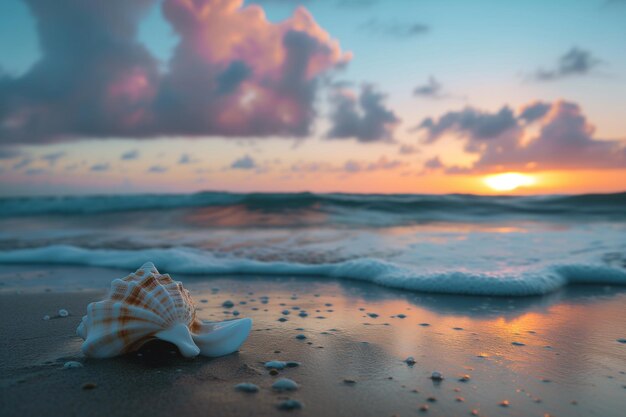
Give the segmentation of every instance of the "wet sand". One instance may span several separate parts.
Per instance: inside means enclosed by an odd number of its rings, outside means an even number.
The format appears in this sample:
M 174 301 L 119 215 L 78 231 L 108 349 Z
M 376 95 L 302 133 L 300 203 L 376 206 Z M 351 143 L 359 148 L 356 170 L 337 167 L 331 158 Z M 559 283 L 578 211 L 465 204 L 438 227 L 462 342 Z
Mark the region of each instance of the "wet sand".
M 309 278 L 199 277 L 174 276 L 191 291 L 202 319 L 215 320 L 232 319 L 234 310 L 254 320 L 252 335 L 237 354 L 219 358 L 182 359 L 167 345 L 151 345 L 138 354 L 107 360 L 86 359 L 80 352 L 81 341 L 74 333 L 88 303 L 102 298 L 111 279 L 125 275 L 124 271 L 77 267 L 14 267 L 6 268 L 0 276 L 0 384 L 2 416 L 184 416 L 253 416 L 274 415 L 329 416 L 341 415 L 378 416 L 468 416 L 473 410 L 483 416 L 621 416 L 626 406 L 626 345 L 618 340 L 626 337 L 626 288 L 581 286 L 543 297 L 521 298 L 463 297 L 407 293 L 362 283 Z M 272 376 L 263 364 L 269 360 L 298 361 L 300 366 L 287 368 Z M 271 385 L 282 376 L 298 382 L 299 389 L 288 393 L 272 391 Z M 254 383 L 261 389 L 255 393 L 238 392 L 234 387 L 242 382 Z M 303 409 L 280 411 L 279 404 L 288 399 L 298 400 Z M 66 361 L 81 361 L 83 368 L 63 369 Z M 440 383 L 429 378 L 434 370 L 444 374 Z M 63 319 L 54 316 L 63 307 L 71 314 Z M 226 299 L 234 302 L 234 308 L 221 307 Z M 410 367 L 404 360 L 411 355 L 416 363 Z

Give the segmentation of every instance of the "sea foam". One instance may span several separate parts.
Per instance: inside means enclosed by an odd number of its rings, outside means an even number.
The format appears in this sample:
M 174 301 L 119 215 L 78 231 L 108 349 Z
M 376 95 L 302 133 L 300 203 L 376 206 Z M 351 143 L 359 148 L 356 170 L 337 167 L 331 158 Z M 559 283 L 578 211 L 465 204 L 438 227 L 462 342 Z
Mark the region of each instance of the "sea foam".
M 571 284 L 626 285 L 626 269 L 601 263 L 572 263 L 556 264 L 540 267 L 521 267 L 480 272 L 457 269 L 435 269 L 371 258 L 363 258 L 333 263 L 307 264 L 295 262 L 268 262 L 232 256 L 217 256 L 209 252 L 193 248 L 182 247 L 162 249 L 125 250 L 103 249 L 89 249 L 63 245 L 54 245 L 45 247 L 0 251 L 0 263 L 55 264 L 65 264 L 132 269 L 147 260 L 153 261 L 168 273 L 208 275 L 267 275 L 314 276 L 358 280 L 392 288 L 420 292 L 496 296 L 525 296 L 545 294 Z

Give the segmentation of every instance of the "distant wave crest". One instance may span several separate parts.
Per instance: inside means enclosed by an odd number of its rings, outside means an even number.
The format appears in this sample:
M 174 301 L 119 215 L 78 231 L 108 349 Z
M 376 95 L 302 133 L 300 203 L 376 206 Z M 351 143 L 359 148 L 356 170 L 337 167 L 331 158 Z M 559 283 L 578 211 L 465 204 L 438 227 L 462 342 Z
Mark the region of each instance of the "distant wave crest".
M 404 220 L 466 218 L 505 215 L 540 216 L 594 216 L 616 218 L 626 218 L 626 193 L 561 196 L 532 196 L 528 197 L 457 195 L 407 195 L 283 193 L 258 193 L 242 194 L 222 192 L 203 192 L 184 195 L 137 195 L 4 198 L 0 199 L 0 217 L 44 215 L 69 215 L 149 210 L 168 210 L 188 208 L 239 206 L 251 211 L 272 213 L 308 211 L 316 211 L 329 214 L 352 212 L 376 212 L 401 215 Z

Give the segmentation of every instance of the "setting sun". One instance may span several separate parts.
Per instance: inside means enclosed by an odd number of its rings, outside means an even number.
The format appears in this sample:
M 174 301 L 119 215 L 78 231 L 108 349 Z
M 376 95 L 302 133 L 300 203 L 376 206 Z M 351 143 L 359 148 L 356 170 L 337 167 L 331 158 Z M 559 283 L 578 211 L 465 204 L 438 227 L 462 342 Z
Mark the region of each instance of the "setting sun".
M 484 181 L 489 187 L 496 191 L 511 191 L 523 186 L 532 186 L 536 181 L 534 177 L 529 175 L 511 172 L 502 174 L 492 175 L 485 178 Z

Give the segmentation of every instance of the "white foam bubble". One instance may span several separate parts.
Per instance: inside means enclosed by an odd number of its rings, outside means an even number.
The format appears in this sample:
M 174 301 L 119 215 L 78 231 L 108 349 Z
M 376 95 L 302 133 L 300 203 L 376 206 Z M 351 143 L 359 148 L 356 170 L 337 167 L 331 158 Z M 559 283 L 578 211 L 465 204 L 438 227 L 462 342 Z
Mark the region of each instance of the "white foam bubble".
M 545 294 L 574 283 L 626 285 L 626 269 L 597 262 L 552 263 L 543 262 L 529 266 L 503 267 L 486 267 L 469 269 L 461 264 L 455 268 L 449 265 L 440 269 L 371 258 L 360 258 L 343 262 L 312 264 L 293 262 L 264 262 L 257 260 L 232 256 L 220 256 L 198 249 L 181 247 L 164 249 L 126 250 L 102 249 L 88 249 L 64 245 L 54 245 L 38 248 L 13 250 L 0 252 L 0 263 L 57 264 L 67 264 L 122 268 L 132 270 L 149 260 L 158 265 L 159 269 L 169 273 L 219 275 L 247 274 L 252 275 L 296 275 L 321 276 L 364 281 L 388 287 L 405 290 L 438 293 L 499 296 L 523 296 Z

